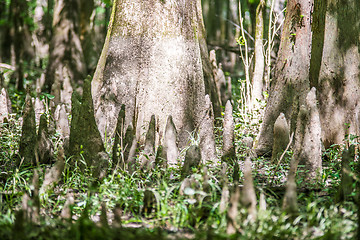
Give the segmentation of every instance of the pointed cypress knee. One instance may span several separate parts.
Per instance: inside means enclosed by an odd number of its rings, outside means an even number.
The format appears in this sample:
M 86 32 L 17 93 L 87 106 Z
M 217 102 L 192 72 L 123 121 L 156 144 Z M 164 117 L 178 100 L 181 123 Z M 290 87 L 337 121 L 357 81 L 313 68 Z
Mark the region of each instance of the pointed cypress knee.
M 255 220 L 256 216 L 256 203 L 257 205 L 255 189 L 253 183 L 252 172 L 251 161 L 250 157 L 245 158 L 244 171 L 244 185 L 242 191 L 242 203 L 248 210 L 249 215 L 252 220 Z
M 221 177 L 220 182 L 222 187 L 222 191 L 221 198 L 219 206 L 219 212 L 222 213 L 227 209 L 229 202 L 229 190 L 227 174 L 226 175 L 227 169 L 227 165 L 224 161 L 221 165 L 221 169 L 220 176 Z M 238 185 L 238 181 L 234 181 L 234 185 Z
M 35 119 L 37 127 L 39 124 L 41 115 L 45 113 L 46 109 L 45 111 L 45 106 L 43 101 L 42 101 L 37 97 L 34 102 Z
M 3 123 L 5 118 L 7 120 L 9 113 L 11 113 L 11 102 L 9 98 L 8 94 L 5 88 L 3 88 L 1 89 L 0 98 L 0 123 Z
M 39 163 L 43 164 L 47 164 L 51 162 L 54 156 L 54 149 L 52 141 L 50 140 L 50 136 L 48 132 L 47 119 L 45 114 L 41 114 L 39 122 L 39 127 L 36 144 L 36 153 L 38 157 Z
M 156 127 L 155 115 L 152 115 L 151 118 L 146 136 L 144 149 L 143 154 L 140 158 L 139 160 L 142 168 L 147 168 L 149 169 L 154 162 L 155 160 L 155 125 Z
M 177 159 L 179 154 L 179 152 L 177 144 L 177 131 L 171 115 L 167 118 L 167 122 L 164 137 L 164 146 L 163 150 L 166 157 L 166 160 L 167 164 L 174 165 L 177 163 Z
M 58 152 L 57 160 L 55 164 L 49 169 L 47 170 L 45 174 L 43 183 L 40 189 L 40 194 L 42 194 L 49 190 L 50 189 L 59 181 L 60 181 L 65 165 L 65 158 L 63 149 L 60 149 Z
M 217 160 L 218 159 L 216 153 L 215 141 L 214 128 L 214 115 L 213 108 L 209 95 L 206 95 L 205 98 L 204 111 L 204 115 L 201 121 L 199 129 L 200 144 L 199 145 L 201 151 L 201 155 L 204 162 L 203 163 L 213 160 Z
M 286 148 L 289 142 L 290 132 L 289 126 L 288 125 L 284 114 L 280 112 L 280 114 L 276 120 L 274 126 L 274 135 L 273 146 L 271 162 L 276 163 L 278 159 L 283 152 Z
M 75 113 L 74 121 L 72 121 L 70 136 L 70 144 L 71 152 L 75 157 L 75 159 L 81 159 L 80 152 L 88 167 L 99 164 L 96 161 L 100 159 L 98 154 L 105 151 L 104 145 L 95 121 L 94 112 L 93 102 L 91 94 L 91 80 L 88 76 L 85 80 L 83 88 L 83 95 L 81 103 L 80 108 L 79 114 Z M 78 105 L 75 99 L 73 104 Z
M 189 147 L 189 148 L 186 152 L 184 163 L 181 171 L 181 175 L 182 179 L 192 174 L 192 168 L 197 168 L 199 165 L 201 161 L 201 152 L 199 147 L 195 145 L 193 145 Z
M 123 158 L 126 164 L 128 161 L 128 160 L 130 153 L 133 141 L 135 137 L 135 133 L 133 128 L 131 123 L 127 128 L 126 131 L 125 136 L 123 140 L 123 145 L 124 149 L 123 154 Z
M 227 101 L 225 108 L 224 122 L 223 125 L 223 152 L 222 161 L 224 161 L 230 163 L 236 159 L 236 157 L 234 145 L 234 129 L 235 127 L 232 113 L 233 111 L 232 106 L 230 101 Z
M 64 147 L 65 152 L 68 157 L 76 155 L 80 150 L 79 139 L 78 140 L 79 133 L 81 129 L 79 122 L 81 106 L 81 96 L 75 90 L 72 95 L 71 102 L 72 102 L 71 107 L 71 115 L 72 115 L 70 127 L 70 131 L 68 144 Z M 56 115 L 55 117 L 55 122 L 56 120 Z
M 117 122 L 117 126 L 116 126 L 114 143 L 112 152 L 113 168 L 114 169 L 119 163 L 119 158 L 121 163 L 119 167 L 123 169 L 125 162 L 123 154 L 124 152 L 124 138 L 125 138 L 124 134 L 124 130 L 125 126 L 124 127 L 125 121 L 125 106 L 123 103 L 119 112 Z
M 297 164 L 298 164 L 295 157 L 291 160 L 289 172 L 287 177 L 286 190 L 283 201 L 283 205 L 282 206 L 283 210 L 289 214 L 294 215 L 298 213 L 297 194 L 296 178 Z
M 163 146 L 161 145 L 159 145 L 156 152 L 155 162 L 155 166 L 161 169 L 165 169 L 167 166 L 167 158 L 166 151 L 165 151 Z
M 239 226 L 236 220 L 237 220 L 238 214 L 238 209 L 240 198 L 240 189 L 237 185 L 233 187 L 235 188 L 231 194 L 229 203 L 229 207 L 226 218 L 227 218 L 227 228 L 226 232 L 228 235 L 232 235 L 240 231 Z
M 68 117 L 64 103 L 56 107 L 55 113 L 56 129 L 60 132 L 62 139 L 64 139 L 69 138 L 70 132 L 70 127 Z M 74 117 L 73 115 L 72 117 Z
M 18 164 L 22 162 L 27 165 L 32 165 L 30 164 L 36 165 L 35 153 L 36 135 L 36 130 L 35 113 L 30 95 L 27 93 L 25 101 L 25 105 L 23 117 L 22 133 L 21 135 L 19 147 L 19 154 L 22 159 Z
M 134 172 L 136 169 L 135 170 L 136 164 L 136 159 L 138 146 L 138 142 L 136 138 L 134 137 L 130 147 L 128 156 L 127 161 L 127 168 L 130 173 Z

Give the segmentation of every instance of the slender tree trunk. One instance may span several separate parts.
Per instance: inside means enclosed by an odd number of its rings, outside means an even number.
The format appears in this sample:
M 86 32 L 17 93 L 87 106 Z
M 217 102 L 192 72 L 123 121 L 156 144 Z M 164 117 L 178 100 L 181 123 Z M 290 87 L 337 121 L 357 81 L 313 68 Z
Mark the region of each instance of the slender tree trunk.
M 274 5 L 274 9 L 273 9 L 275 25 L 274 26 L 274 31 L 277 30 L 277 31 L 273 40 L 273 47 L 271 53 L 271 58 L 275 60 L 277 59 L 280 42 L 281 39 L 280 38 L 282 31 L 285 15 L 285 10 L 284 12 L 285 4 L 285 0 L 275 0 Z
M 79 5 L 78 1 L 64 0 L 57 0 L 55 4 L 53 22 L 53 36 L 50 45 L 50 51 L 49 62 L 46 73 L 45 88 L 50 91 L 51 90 L 53 95 L 55 95 L 56 103 L 65 103 L 70 104 L 72 89 L 78 84 L 82 84 L 86 74 L 86 67 L 79 35 L 79 28 L 78 24 L 79 20 Z
M 24 18 L 22 13 L 25 8 L 24 3 L 17 0 L 13 0 L 10 4 L 10 21 L 12 25 L 10 32 L 10 34 L 12 41 L 12 45 L 11 47 L 13 51 L 13 60 L 12 64 L 15 65 L 16 69 L 13 76 L 16 83 L 16 87 L 18 91 L 24 91 L 24 79 L 23 66 L 24 44 L 23 37 L 24 37 L 23 33 L 24 27 Z
M 4 44 L 6 35 L 6 31 L 7 27 L 5 24 L 1 24 L 0 27 L 0 63 L 4 62 Z M 5 1 L 1 1 L 0 4 L 0 20 L 5 20 L 7 7 Z
M 228 18 L 234 23 L 228 23 L 228 25 L 230 29 L 228 37 L 229 44 L 230 46 L 235 45 L 236 41 L 240 34 L 240 31 L 238 27 L 234 25 L 235 22 L 238 26 L 239 17 L 239 13 L 238 4 L 237 0 L 230 0 L 229 5 L 229 13 L 230 17 Z M 228 53 L 230 60 L 228 65 L 224 66 L 229 71 L 234 73 L 235 69 L 238 59 L 238 54 L 237 54 L 233 52 L 228 52 Z
M 103 138 L 112 136 L 121 104 L 125 104 L 126 108 L 125 129 L 131 122 L 134 127 L 137 138 L 142 145 L 145 140 L 145 133 L 152 115 L 156 117 L 156 145 L 161 144 L 168 116 L 172 115 L 175 126 L 178 132 L 179 147 L 183 147 L 188 142 L 191 132 L 198 128 L 205 114 L 204 109 L 205 96 L 206 90 L 212 91 L 214 84 L 213 80 L 207 71 L 212 68 L 203 70 L 203 66 L 207 66 L 208 56 L 205 39 L 205 33 L 203 25 L 200 0 L 179 1 L 162 1 L 116 0 L 113 4 L 113 9 L 106 41 L 92 83 L 92 89 L 96 120 Z M 218 99 L 218 96 L 211 96 L 212 99 Z
M 84 57 L 87 68 L 87 72 L 93 73 L 96 67 L 98 58 L 101 52 L 97 52 L 97 48 L 96 45 L 97 43 L 95 35 L 95 28 L 94 30 L 96 12 L 94 0 L 80 0 L 80 37 L 82 48 L 84 53 Z
M 265 0 L 261 0 L 257 8 L 256 13 L 256 17 L 255 40 L 255 57 L 254 70 L 252 84 L 252 105 L 257 106 L 257 100 L 261 101 L 263 98 L 263 94 L 262 94 L 264 86 L 264 79 L 265 61 L 263 45 L 263 38 L 264 24 L 263 17 L 265 4 Z
M 47 41 L 47 37 L 46 35 L 47 31 L 45 23 L 46 15 L 45 10 L 48 6 L 47 5 L 47 1 L 45 0 L 37 0 L 36 2 L 36 6 L 34 16 L 34 22 L 37 28 L 36 29 L 33 33 L 32 36 L 33 43 L 35 48 L 35 62 L 36 60 L 38 66 L 41 66 L 40 60 L 41 62 L 48 54 L 49 49 L 49 45 Z

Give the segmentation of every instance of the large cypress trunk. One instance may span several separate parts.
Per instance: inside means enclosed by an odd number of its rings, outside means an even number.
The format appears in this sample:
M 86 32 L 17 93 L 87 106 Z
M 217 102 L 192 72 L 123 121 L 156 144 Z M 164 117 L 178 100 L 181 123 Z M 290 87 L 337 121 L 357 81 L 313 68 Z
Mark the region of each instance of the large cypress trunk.
M 169 0 L 165 1 L 115 0 L 110 25 L 104 47 L 92 83 L 92 92 L 97 124 L 103 138 L 112 136 L 115 130 L 118 113 L 123 103 L 126 107 L 125 128 L 131 123 L 134 127 L 138 141 L 143 144 L 145 140 L 145 133 L 152 115 L 156 117 L 156 146 L 162 142 L 167 118 L 171 115 L 178 132 L 179 147 L 183 146 L 188 142 L 191 132 L 199 128 L 201 121 L 205 114 L 205 94 L 209 93 L 212 99 L 218 99 L 217 92 L 213 90 L 213 80 L 210 74 L 204 74 L 203 67 L 208 59 L 203 26 L 200 1 L 196 0 L 182 1 Z

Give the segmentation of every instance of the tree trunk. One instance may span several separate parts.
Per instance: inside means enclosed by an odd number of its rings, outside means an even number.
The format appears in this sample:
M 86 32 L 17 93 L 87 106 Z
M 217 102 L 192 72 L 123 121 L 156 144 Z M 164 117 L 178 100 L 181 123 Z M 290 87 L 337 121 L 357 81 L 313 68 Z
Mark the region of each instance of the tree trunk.
M 360 97 L 359 92 L 360 86 L 359 77 L 360 55 L 359 42 L 360 30 L 359 26 L 360 22 L 360 2 L 353 0 L 342 1 L 338 0 L 314 1 L 313 13 L 311 17 L 312 6 L 311 2 L 300 0 L 288 1 L 286 18 L 281 41 L 280 49 L 271 90 L 257 149 L 258 153 L 263 154 L 271 150 L 272 136 L 272 127 L 276 117 L 282 110 L 290 121 L 292 132 L 296 126 L 295 122 L 299 106 L 304 104 L 304 99 L 311 86 L 317 89 L 316 98 L 318 102 L 321 127 L 321 137 L 325 147 L 341 143 L 347 134 L 359 135 L 359 105 Z M 312 28 L 310 32 L 310 16 L 312 23 Z
M 82 47 L 84 51 L 84 59 L 86 63 L 88 73 L 93 73 L 95 70 L 100 53 L 97 50 L 97 40 L 98 40 L 95 36 L 95 28 L 94 30 L 96 12 L 94 0 L 80 0 L 80 38 Z
M 0 26 L 0 63 L 4 62 L 5 59 L 4 54 L 5 51 L 4 44 L 6 38 L 7 26 L 3 23 L 1 23 Z M 0 20 L 3 21 L 5 20 L 6 14 L 7 6 L 5 1 L 1 1 L 0 4 Z
M 37 0 L 36 2 L 36 6 L 34 16 L 34 23 L 35 23 L 37 27 L 33 33 L 32 38 L 35 49 L 35 60 L 37 64 L 37 65 L 41 67 L 41 65 L 40 61 L 41 61 L 48 55 L 49 45 L 47 41 L 47 34 L 46 36 L 47 31 L 45 23 L 46 16 L 44 10 L 48 7 L 47 5 L 47 1 L 45 0 Z
M 356 0 L 348 0 L 344 1 L 336 0 L 328 0 L 326 5 L 323 1 L 315 1 L 313 23 L 313 42 L 310 73 L 310 85 L 315 87 L 318 91 L 317 98 L 319 106 L 321 125 L 322 123 L 322 138 L 325 148 L 329 147 L 333 144 L 341 143 L 347 134 L 359 135 L 360 105 L 360 83 L 359 79 L 360 69 L 360 26 L 360 2 Z
M 298 108 L 299 102 L 304 103 L 306 95 L 310 91 L 309 84 L 310 50 L 311 50 L 311 11 L 312 1 L 302 0 L 293 0 L 288 2 L 285 22 L 282 35 L 279 53 L 275 68 L 274 76 L 271 84 L 270 95 L 265 113 L 264 118 L 256 148 L 258 155 L 271 154 L 273 142 L 273 130 L 275 121 L 282 111 L 285 115 L 286 119 L 290 120 L 291 132 L 294 131 L 295 124 L 298 113 Z
M 96 120 L 103 139 L 113 135 L 117 115 L 120 110 L 121 104 L 125 104 L 126 108 L 125 128 L 132 122 L 138 140 L 142 145 L 145 140 L 145 133 L 152 115 L 156 116 L 156 145 L 161 144 L 168 116 L 172 115 L 178 134 L 179 147 L 183 147 L 188 142 L 191 132 L 199 127 L 202 119 L 205 115 L 204 111 L 205 93 L 210 93 L 211 99 L 218 99 L 217 92 L 212 92 L 215 87 L 209 69 L 202 67 L 209 65 L 201 9 L 200 1 L 196 0 L 183 1 L 179 2 L 172 0 L 163 1 L 115 0 L 106 41 L 92 83 L 92 90 Z
M 253 106 L 258 106 L 257 101 L 263 100 L 263 93 L 262 95 L 264 84 L 264 79 L 265 61 L 263 45 L 263 38 L 264 24 L 263 17 L 265 4 L 265 0 L 261 0 L 257 8 L 256 12 L 256 16 L 255 39 L 255 58 L 253 78 L 252 85 L 252 98 L 251 102 Z M 255 107 L 256 110 L 259 107 Z
M 14 65 L 16 69 L 14 73 L 14 79 L 16 82 L 16 87 L 18 91 L 24 91 L 24 76 L 23 67 L 25 59 L 30 59 L 35 56 L 31 44 L 31 36 L 28 25 L 27 25 L 25 20 L 27 14 L 28 8 L 28 3 L 25 1 L 16 0 L 12 0 L 10 4 L 10 8 L 9 17 L 11 24 L 10 32 L 11 44 L 11 49 L 13 56 L 12 55 L 13 60 L 12 65 Z
M 70 104 L 72 89 L 77 84 L 81 84 L 86 76 L 86 69 L 84 57 L 79 35 L 79 28 L 78 24 L 79 20 L 79 5 L 78 1 L 66 0 L 56 0 L 55 4 L 53 22 L 53 36 L 50 45 L 49 62 L 46 73 L 45 89 L 52 90 L 52 93 L 57 100 L 56 104 L 60 103 L 65 103 Z

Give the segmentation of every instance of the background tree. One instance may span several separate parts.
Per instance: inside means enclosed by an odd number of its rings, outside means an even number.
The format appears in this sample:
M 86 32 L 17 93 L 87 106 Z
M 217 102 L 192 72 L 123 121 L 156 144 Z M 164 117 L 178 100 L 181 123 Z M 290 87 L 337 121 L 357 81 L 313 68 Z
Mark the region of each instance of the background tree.
M 60 0 L 56 0 L 55 3 L 53 21 L 53 33 L 50 45 L 49 59 L 49 63 L 47 67 L 46 74 L 45 88 L 49 91 L 51 90 L 56 99 L 55 104 L 61 103 L 59 102 L 70 104 L 71 95 L 73 87 L 76 87 L 75 83 L 77 84 L 81 84 L 87 73 L 83 51 L 79 35 L 79 19 L 80 7 L 78 1 Z
M 315 87 L 317 91 L 316 98 L 318 102 L 321 124 L 322 140 L 326 148 L 335 143 L 341 143 L 347 134 L 353 134 L 358 135 L 359 109 L 359 64 L 360 60 L 359 53 L 359 16 L 360 3 L 356 1 L 346 1 L 346 6 L 340 7 L 340 1 L 315 1 L 312 13 L 312 2 L 297 0 L 288 2 L 286 18 L 282 36 L 279 54 L 272 82 L 269 99 L 256 151 L 261 154 L 270 153 L 273 139 L 272 131 L 274 123 L 280 112 L 284 112 L 286 117 L 290 122 L 292 133 L 295 129 L 299 106 L 303 104 L 307 93 L 311 87 Z
M 13 0 L 10 4 L 9 11 L 9 19 L 11 23 L 9 30 L 10 32 L 9 36 L 11 41 L 10 45 L 11 57 L 11 62 L 14 67 L 15 65 L 15 71 L 12 77 L 16 84 L 17 90 L 22 91 L 24 90 L 24 61 L 34 57 L 34 51 L 31 45 L 31 34 L 29 29 L 28 18 L 28 5 L 26 1 Z
M 311 15 L 311 2 L 300 0 L 288 1 L 286 16 L 282 34 L 279 52 L 271 84 L 270 93 L 259 137 L 259 141 L 256 148 L 259 155 L 270 154 L 273 143 L 273 135 L 274 123 L 282 111 L 285 115 L 286 119 L 290 120 L 291 132 L 294 131 L 296 119 L 298 114 L 299 102 L 304 103 L 306 95 L 310 89 L 309 84 L 309 71 L 310 61 L 311 39 L 311 29 L 310 25 Z
M 325 1 L 314 1 L 314 9 L 312 31 L 312 42 L 310 72 L 310 86 L 315 87 L 318 91 L 317 98 L 319 106 L 321 125 L 322 123 L 322 139 L 325 147 L 327 148 L 336 143 L 341 143 L 348 133 L 359 136 L 360 104 L 360 37 L 360 2 L 355 0 L 339 1 L 341 0 Z

